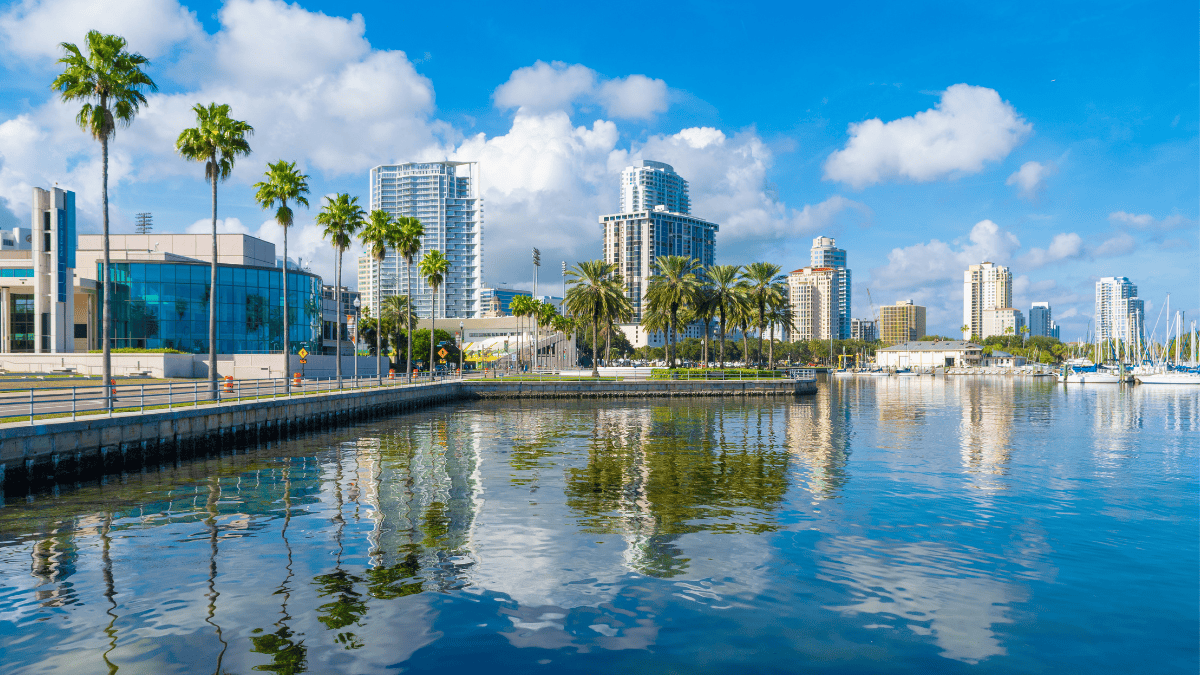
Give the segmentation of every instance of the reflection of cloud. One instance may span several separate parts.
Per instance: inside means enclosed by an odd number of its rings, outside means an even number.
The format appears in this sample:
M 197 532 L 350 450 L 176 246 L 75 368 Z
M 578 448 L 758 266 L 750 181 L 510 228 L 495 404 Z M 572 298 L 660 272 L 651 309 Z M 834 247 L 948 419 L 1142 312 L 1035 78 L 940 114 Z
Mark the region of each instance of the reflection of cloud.
M 1007 604 L 1018 600 L 1016 588 L 986 577 L 966 565 L 971 561 L 965 555 L 935 543 L 910 543 L 893 547 L 886 542 L 857 537 L 841 537 L 821 558 L 825 579 L 846 585 L 858 600 L 847 605 L 832 607 L 848 615 L 866 614 L 891 616 L 914 633 L 932 636 L 944 657 L 968 663 L 976 663 L 989 657 L 1006 653 L 992 630 L 993 624 L 1013 622 L 1006 616 Z

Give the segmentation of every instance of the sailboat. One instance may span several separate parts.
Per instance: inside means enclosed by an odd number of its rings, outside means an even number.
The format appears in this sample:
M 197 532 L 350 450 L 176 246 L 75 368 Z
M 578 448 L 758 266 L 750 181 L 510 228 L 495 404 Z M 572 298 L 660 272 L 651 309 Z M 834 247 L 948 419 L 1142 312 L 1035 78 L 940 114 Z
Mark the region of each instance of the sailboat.
M 1166 338 L 1160 362 L 1135 376 L 1139 384 L 1200 385 L 1200 374 L 1193 360 L 1190 368 L 1181 366 L 1180 344 L 1183 336 L 1182 316 L 1177 312 L 1175 317 L 1174 326 L 1175 339 L 1174 344 L 1174 359 L 1169 361 L 1168 346 L 1171 342 L 1171 322 L 1168 316 Z M 1194 328 L 1190 336 L 1194 353 L 1196 336 Z

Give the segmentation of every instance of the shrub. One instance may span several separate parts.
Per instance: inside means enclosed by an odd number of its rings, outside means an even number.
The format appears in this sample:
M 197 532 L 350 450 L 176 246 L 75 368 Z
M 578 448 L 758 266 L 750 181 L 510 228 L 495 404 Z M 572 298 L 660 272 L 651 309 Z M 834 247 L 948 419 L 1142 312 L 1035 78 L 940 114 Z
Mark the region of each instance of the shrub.
M 111 349 L 109 353 L 116 354 L 188 354 L 185 352 L 170 348 L 153 349 L 135 348 L 118 348 L 116 349 Z M 88 353 L 102 353 L 102 350 L 89 350 Z
M 762 378 L 784 378 L 784 372 L 776 370 L 744 369 L 715 369 L 681 368 L 674 369 L 654 368 L 651 372 L 651 379 L 727 379 L 753 377 Z

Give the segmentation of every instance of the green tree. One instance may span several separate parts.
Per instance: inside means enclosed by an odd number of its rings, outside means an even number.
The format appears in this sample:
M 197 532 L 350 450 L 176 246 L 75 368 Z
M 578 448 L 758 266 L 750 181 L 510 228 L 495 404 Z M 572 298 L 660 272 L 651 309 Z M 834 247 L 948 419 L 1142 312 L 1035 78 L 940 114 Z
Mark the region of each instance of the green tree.
M 375 277 L 374 292 L 377 317 L 382 315 L 380 284 L 381 276 L 381 270 L 394 227 L 394 221 L 390 213 L 377 209 L 369 212 L 366 224 L 359 234 L 359 239 L 366 249 L 368 254 L 375 260 Z M 382 330 L 376 330 L 376 341 L 377 379 L 382 385 Z
M 111 380 L 112 293 L 109 232 L 108 187 L 109 143 L 119 126 L 128 127 L 142 105 L 147 103 L 143 91 L 157 91 L 157 85 L 141 69 L 150 63 L 144 56 L 125 51 L 126 39 L 115 35 L 108 35 L 92 30 L 85 36 L 86 56 L 75 44 L 64 42 L 59 45 L 66 53 L 58 61 L 65 69 L 51 84 L 51 88 L 60 92 L 60 99 L 65 103 L 84 101 L 76 118 L 77 124 L 101 144 L 102 162 L 102 179 L 103 275 L 102 369 L 104 383 Z M 209 370 L 216 370 L 214 360 Z M 108 398 L 107 404 L 111 409 L 112 401 Z
M 512 316 L 518 320 L 518 335 L 517 364 L 519 368 L 523 362 L 523 352 L 521 346 L 522 339 L 524 332 L 522 323 L 522 319 L 529 316 L 535 312 L 535 305 L 538 304 L 531 296 L 521 295 L 514 296 L 509 304 L 509 311 Z
M 767 319 L 767 312 L 769 304 L 776 301 L 781 297 L 786 297 L 786 291 L 781 286 L 785 277 L 780 274 L 780 266 L 764 262 L 755 262 L 747 266 L 741 278 L 746 283 L 746 292 L 752 303 L 755 310 L 756 326 L 758 328 L 759 356 L 761 366 L 763 340 Z
M 265 174 L 266 180 L 255 183 L 256 194 L 255 199 L 264 210 L 275 208 L 275 220 L 283 229 L 283 255 L 282 284 L 281 288 L 283 300 L 282 329 L 282 340 L 285 368 L 290 367 L 290 357 L 291 351 L 289 297 L 287 259 L 287 232 L 294 222 L 294 212 L 288 204 L 289 200 L 298 205 L 309 206 L 306 196 L 309 192 L 308 176 L 299 172 L 294 162 L 279 161 L 269 164 Z M 285 378 L 285 392 L 290 390 L 290 378 Z
M 335 302 L 337 310 L 336 351 L 336 375 L 339 389 L 342 388 L 341 337 L 344 317 L 342 311 L 341 297 L 342 265 L 344 252 L 350 246 L 353 236 L 363 225 L 365 213 L 358 203 L 357 197 L 352 197 L 346 193 L 340 193 L 331 198 L 326 196 L 326 204 L 316 218 L 316 222 L 324 227 L 323 236 L 329 239 L 337 253 L 335 274 L 336 278 L 335 289 Z
M 725 357 L 727 320 L 734 304 L 738 302 L 738 294 L 737 285 L 741 270 L 741 266 L 733 265 L 713 265 L 708 268 L 707 275 L 710 281 L 713 300 L 719 320 L 720 346 L 719 366 L 725 368 Z
M 218 182 L 229 178 L 233 169 L 236 157 L 249 155 L 251 151 L 245 136 L 253 134 L 253 128 L 247 122 L 230 119 L 230 105 L 211 103 L 208 107 L 198 103 L 193 108 L 198 126 L 183 130 L 176 141 L 176 152 L 186 160 L 205 162 L 205 178 L 211 185 L 212 256 L 211 261 L 210 287 L 215 289 L 217 285 L 217 213 Z M 217 320 L 216 293 L 210 293 L 208 337 L 210 362 L 209 375 L 209 388 L 210 398 L 217 398 Z
M 412 270 L 414 257 L 420 250 L 425 231 L 423 225 L 420 220 L 414 217 L 402 217 L 396 220 L 399 226 L 399 231 L 395 243 L 395 247 L 399 256 L 404 258 L 405 262 L 406 286 L 406 295 L 410 298 L 414 297 L 412 289 Z M 412 333 L 412 328 L 410 327 L 407 334 L 407 357 L 406 370 L 408 381 L 412 381 L 413 342 Z M 415 306 L 411 308 L 415 317 Z
M 772 297 L 767 307 L 766 318 L 770 326 L 771 333 L 770 338 L 770 350 L 768 360 L 768 368 L 774 369 L 775 357 L 774 353 L 775 337 L 774 333 L 776 325 L 783 326 L 785 337 L 792 324 L 792 313 L 786 293 L 779 293 Z
M 619 283 L 620 275 L 616 274 L 616 265 L 599 260 L 580 262 L 566 273 L 571 285 L 564 300 L 565 305 L 573 316 L 591 323 L 592 329 L 592 376 L 599 377 L 596 348 L 600 324 L 610 313 L 613 306 L 628 302 Z
M 679 310 L 692 302 L 701 283 L 695 274 L 701 268 L 697 260 L 689 256 L 659 256 L 655 262 L 655 273 L 648 281 L 646 295 L 646 305 L 651 310 L 665 310 L 670 318 L 667 336 L 668 357 L 668 368 L 675 368 L 675 359 L 674 346 L 679 323 L 678 318 Z
M 411 335 L 416 323 L 416 314 L 409 297 L 405 295 L 394 295 L 384 299 L 382 307 L 384 325 L 388 330 L 391 344 L 398 350 L 402 343 L 411 353 Z M 407 331 L 407 338 L 400 331 Z M 397 351 L 397 363 L 401 355 Z M 411 360 L 407 365 L 411 368 Z
M 439 250 L 431 250 L 423 258 L 419 266 L 419 271 L 431 289 L 431 330 L 435 328 L 437 297 L 438 291 L 444 280 L 445 276 L 449 270 L 449 262 Z M 430 367 L 431 379 L 435 371 L 434 351 L 435 343 L 431 340 L 430 349 Z

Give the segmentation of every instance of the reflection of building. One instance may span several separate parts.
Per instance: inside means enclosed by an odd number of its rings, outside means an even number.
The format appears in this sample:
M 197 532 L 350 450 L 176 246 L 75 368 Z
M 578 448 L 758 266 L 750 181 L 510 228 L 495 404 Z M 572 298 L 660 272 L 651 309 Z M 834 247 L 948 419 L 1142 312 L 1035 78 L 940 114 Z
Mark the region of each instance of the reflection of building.
M 413 258 L 414 267 L 431 250 L 442 251 L 451 267 L 438 291 L 436 305 L 439 318 L 471 318 L 478 314 L 478 292 L 482 285 L 483 253 L 483 226 L 482 205 L 474 162 L 445 161 L 376 166 L 370 171 L 371 209 L 382 209 L 395 216 L 417 217 L 425 228 L 420 250 Z M 394 249 L 389 249 L 382 264 L 380 288 L 375 288 L 377 263 L 371 256 L 361 255 L 358 262 L 358 287 L 368 306 L 375 308 L 377 291 L 384 297 L 405 293 L 412 298 L 417 316 L 429 318 L 434 302 L 432 290 L 420 274 L 408 274 L 403 260 Z
M 878 339 L 877 327 L 875 320 L 857 319 L 851 319 L 851 339 L 867 342 L 872 342 Z
M 989 262 L 984 262 L 977 265 L 971 265 L 964 273 L 963 324 L 966 328 L 963 332 L 963 339 L 981 339 L 985 336 L 984 311 L 993 309 L 1012 307 L 1012 276 L 1009 268 Z
M 880 338 L 884 343 L 893 344 L 918 340 L 926 335 L 926 307 L 915 305 L 912 300 L 897 301 L 895 305 L 881 307 L 880 322 Z
M 113 348 L 173 349 L 193 353 L 208 353 L 208 321 L 212 236 L 184 234 L 110 235 L 113 291 Z M 246 235 L 221 233 L 218 237 L 217 316 L 218 353 L 226 354 L 268 353 L 282 350 L 282 269 L 276 268 L 274 244 Z M 303 347 L 316 354 L 322 353 L 321 277 L 292 269 L 288 273 L 291 353 Z M 101 235 L 79 236 L 79 277 L 99 279 L 103 256 Z M 102 318 L 97 317 L 97 332 Z
M 793 316 L 790 336 L 793 341 L 826 340 L 840 337 L 841 312 L 839 298 L 843 284 L 842 276 L 847 272 L 844 268 L 824 267 L 806 267 L 791 272 L 787 278 L 790 308 Z
M 983 349 L 981 345 L 962 341 L 913 341 L 899 344 L 876 351 L 876 361 L 879 366 L 887 368 L 907 368 L 961 367 L 979 365 Z
M 655 261 L 660 257 L 669 255 L 690 257 L 706 268 L 715 262 L 715 235 L 720 226 L 690 215 L 690 206 L 687 197 L 687 182 L 668 165 L 644 159 L 622 173 L 622 213 L 602 215 L 598 218 L 604 240 L 603 261 L 615 264 L 625 283 L 626 293 L 633 307 L 633 322 L 619 326 L 634 347 L 663 345 L 665 341 L 663 332 L 647 333 L 641 326 L 648 281 L 655 273 Z M 703 337 L 703 326 L 698 322 L 679 329 L 680 337 Z
M 1138 298 L 1138 288 L 1126 277 L 1105 277 L 1096 282 L 1095 339 L 1099 342 L 1110 340 L 1120 340 L 1134 348 L 1144 341 L 1144 302 Z
M 808 491 L 814 498 L 825 499 L 836 497 L 849 479 L 847 469 L 850 452 L 850 419 L 847 413 L 852 407 L 834 399 L 847 394 L 847 389 L 840 388 L 823 388 L 812 398 L 786 406 L 786 445 L 791 455 L 807 466 Z M 835 419 L 833 415 L 834 406 L 838 406 L 840 417 Z
M 1021 336 L 1021 330 L 1025 325 L 1024 317 L 1021 311 L 1013 308 L 1007 307 L 1003 308 L 989 309 L 983 311 L 983 331 L 980 338 L 1010 335 Z
M 851 272 L 848 268 L 846 251 L 836 247 L 835 239 L 821 236 L 814 239 L 810 254 L 810 266 L 814 268 L 833 268 L 838 270 L 837 317 L 837 328 L 835 338 L 840 339 L 851 339 L 851 321 L 852 291 Z

